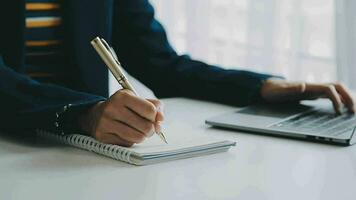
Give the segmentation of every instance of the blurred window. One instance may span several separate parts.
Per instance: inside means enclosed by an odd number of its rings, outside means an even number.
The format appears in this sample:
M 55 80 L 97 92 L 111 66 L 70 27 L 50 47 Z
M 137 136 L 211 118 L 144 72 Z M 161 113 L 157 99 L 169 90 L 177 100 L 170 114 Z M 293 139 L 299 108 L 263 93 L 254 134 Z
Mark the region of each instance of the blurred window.
M 337 77 L 335 51 L 335 39 L 334 0 L 328 0 L 150 0 L 156 10 L 156 16 L 166 29 L 171 43 L 179 53 L 190 54 L 193 58 L 198 59 L 227 68 L 245 69 L 282 75 L 292 80 L 321 81 L 334 81 Z

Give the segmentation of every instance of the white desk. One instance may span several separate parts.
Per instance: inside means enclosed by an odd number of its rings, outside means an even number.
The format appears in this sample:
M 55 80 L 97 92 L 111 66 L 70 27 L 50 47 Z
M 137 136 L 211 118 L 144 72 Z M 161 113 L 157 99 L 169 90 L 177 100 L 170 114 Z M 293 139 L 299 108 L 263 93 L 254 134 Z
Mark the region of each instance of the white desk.
M 123 199 L 127 200 L 140 199 L 144 200 L 155 199 L 263 199 L 356 199 L 356 146 L 348 147 L 343 147 L 279 138 L 212 129 L 204 124 L 204 120 L 208 117 L 231 110 L 231 107 L 183 99 L 164 99 L 167 123 L 166 127 L 167 131 L 174 128 L 190 134 L 198 134 L 215 135 L 225 138 L 238 141 L 238 146 L 225 153 L 140 167 L 133 166 L 91 153 L 70 147 L 41 145 L 22 142 L 5 137 L 0 137 L 0 199 Z

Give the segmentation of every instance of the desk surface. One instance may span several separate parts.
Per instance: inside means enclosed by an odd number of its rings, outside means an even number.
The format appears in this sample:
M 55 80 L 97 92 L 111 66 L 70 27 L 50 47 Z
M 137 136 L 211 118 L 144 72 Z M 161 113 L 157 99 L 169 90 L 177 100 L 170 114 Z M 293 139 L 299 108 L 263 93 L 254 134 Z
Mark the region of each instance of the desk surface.
M 229 111 L 236 108 L 209 103 L 183 99 L 165 99 L 166 122 L 165 126 L 168 133 L 170 129 L 181 130 L 181 134 L 195 134 L 212 135 L 238 141 L 238 145 L 226 153 L 218 154 L 139 167 L 133 166 L 88 152 L 65 146 L 52 146 L 18 140 L 0 136 L 0 199 L 141 199 L 145 200 L 152 199 L 281 199 L 354 199 L 356 195 L 356 146 L 343 147 L 272 137 L 241 133 L 230 131 L 213 129 L 203 123 L 206 118 Z

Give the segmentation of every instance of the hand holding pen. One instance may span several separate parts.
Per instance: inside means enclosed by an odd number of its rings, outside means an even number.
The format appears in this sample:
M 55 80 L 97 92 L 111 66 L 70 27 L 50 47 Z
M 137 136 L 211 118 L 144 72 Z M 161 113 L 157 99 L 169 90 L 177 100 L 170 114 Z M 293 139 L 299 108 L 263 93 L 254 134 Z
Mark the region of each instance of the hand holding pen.
M 160 127 L 159 123 L 164 120 L 163 114 L 160 110 L 161 105 L 158 100 L 143 99 L 133 94 L 130 90 L 125 89 L 118 91 L 105 101 L 100 102 L 93 106 L 85 113 L 84 113 L 80 119 L 81 126 L 84 131 L 91 134 L 94 138 L 104 143 L 113 144 L 130 147 L 134 144 L 143 142 L 145 139 L 154 135 L 155 131 L 159 131 Z
M 160 129 L 160 122 L 163 121 L 163 115 L 160 102 L 157 100 L 150 99 L 146 100 L 138 97 L 134 89 L 120 69 L 121 65 L 107 43 L 101 39 L 97 38 L 92 41 L 92 44 L 118 81 L 125 89 L 118 91 L 108 99 L 95 105 L 80 119 L 80 123 L 83 129 L 93 134 L 94 137 L 100 141 L 105 143 L 116 144 L 124 146 L 131 146 L 135 143 L 140 143 L 147 137 L 151 137 L 155 131 L 160 136 L 162 140 L 166 142 L 166 138 Z

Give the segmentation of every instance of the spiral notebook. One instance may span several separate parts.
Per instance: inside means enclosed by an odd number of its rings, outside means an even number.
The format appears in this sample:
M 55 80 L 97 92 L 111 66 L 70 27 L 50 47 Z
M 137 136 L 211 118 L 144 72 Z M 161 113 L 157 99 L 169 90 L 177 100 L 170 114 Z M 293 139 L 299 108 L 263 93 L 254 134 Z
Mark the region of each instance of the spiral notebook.
M 227 151 L 231 146 L 235 146 L 236 142 L 224 140 L 200 137 L 186 137 L 174 138 L 170 137 L 169 144 L 162 143 L 158 136 L 151 137 L 141 144 L 134 145 L 133 147 L 124 147 L 116 145 L 105 144 L 98 141 L 91 137 L 79 134 L 60 135 L 41 130 L 37 130 L 37 136 L 44 138 L 86 150 L 118 160 L 137 165 L 144 165 L 173 160 L 206 155 L 216 153 Z

